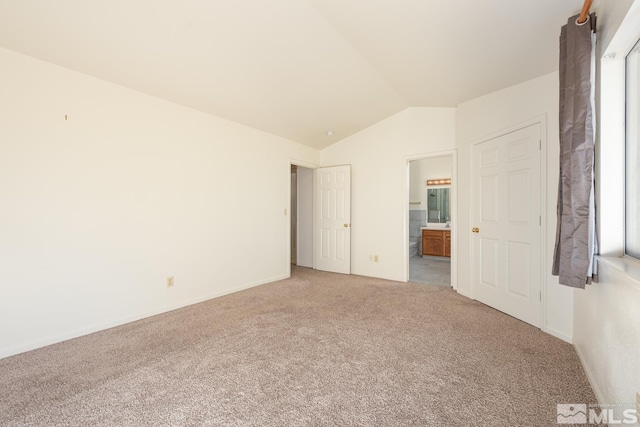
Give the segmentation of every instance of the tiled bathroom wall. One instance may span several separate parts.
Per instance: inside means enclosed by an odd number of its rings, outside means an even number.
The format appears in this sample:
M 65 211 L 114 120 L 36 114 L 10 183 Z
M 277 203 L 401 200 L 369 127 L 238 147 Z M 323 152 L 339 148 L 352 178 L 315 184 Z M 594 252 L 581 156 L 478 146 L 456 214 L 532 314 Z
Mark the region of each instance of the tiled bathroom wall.
M 427 223 L 426 218 L 427 210 L 409 210 L 409 242 L 418 242 L 418 254 L 421 255 L 422 254 L 421 235 L 421 227 L 425 227 Z

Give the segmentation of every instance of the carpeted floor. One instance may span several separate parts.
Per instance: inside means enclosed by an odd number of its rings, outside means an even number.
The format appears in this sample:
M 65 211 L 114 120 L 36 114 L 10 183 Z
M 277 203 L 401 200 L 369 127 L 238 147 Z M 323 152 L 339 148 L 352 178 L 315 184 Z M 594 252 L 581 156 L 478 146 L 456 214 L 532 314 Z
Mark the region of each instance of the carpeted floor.
M 556 426 L 556 403 L 596 403 L 573 347 L 528 325 L 442 287 L 401 283 L 356 276 L 347 276 L 296 268 L 291 279 L 269 284 L 59 344 L 0 360 L 0 425 L 114 426 L 119 425 L 227 425 L 282 426 L 325 425 L 517 426 Z

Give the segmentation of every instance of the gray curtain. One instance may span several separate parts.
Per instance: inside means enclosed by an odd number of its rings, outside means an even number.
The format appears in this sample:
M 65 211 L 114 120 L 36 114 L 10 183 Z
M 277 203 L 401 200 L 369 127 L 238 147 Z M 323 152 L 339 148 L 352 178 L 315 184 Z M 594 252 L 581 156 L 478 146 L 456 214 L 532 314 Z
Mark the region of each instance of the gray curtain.
M 557 214 L 558 218 L 552 274 L 559 276 L 559 283 L 573 287 L 582 288 L 593 279 L 597 279 L 594 258 L 598 246 L 595 231 L 594 160 L 594 135 L 595 131 L 594 116 L 595 38 L 595 14 L 591 14 L 585 23 L 577 24 L 578 15 L 569 18 L 568 23 L 562 27 L 560 38 L 560 114 L 559 118 L 560 130 L 560 178 L 558 192 Z

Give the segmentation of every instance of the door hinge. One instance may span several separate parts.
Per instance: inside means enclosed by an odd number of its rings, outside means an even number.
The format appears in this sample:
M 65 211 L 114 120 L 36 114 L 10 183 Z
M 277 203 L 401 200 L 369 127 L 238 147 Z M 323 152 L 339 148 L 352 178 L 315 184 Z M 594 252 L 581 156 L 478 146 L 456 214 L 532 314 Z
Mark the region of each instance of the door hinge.
M 539 150 L 541 150 L 541 142 L 543 141 L 539 140 Z
M 542 300 L 541 295 L 541 291 L 539 291 L 539 301 L 541 301 Z
M 539 226 L 541 226 L 541 216 L 539 216 Z

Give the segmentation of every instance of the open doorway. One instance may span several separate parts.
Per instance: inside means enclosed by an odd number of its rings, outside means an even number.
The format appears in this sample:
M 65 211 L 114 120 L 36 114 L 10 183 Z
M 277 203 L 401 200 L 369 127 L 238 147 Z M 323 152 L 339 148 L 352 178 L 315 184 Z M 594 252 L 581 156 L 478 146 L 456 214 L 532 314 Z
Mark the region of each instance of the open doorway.
M 407 159 L 407 218 L 406 237 L 407 247 L 406 264 L 408 281 L 416 283 L 457 288 L 455 277 L 456 254 L 455 233 L 456 214 L 455 191 L 456 160 L 455 151 L 451 151 Z
M 290 183 L 290 205 L 284 212 L 292 212 L 290 219 L 287 245 L 290 250 L 286 261 L 288 269 L 293 265 L 313 268 L 319 270 L 347 274 L 351 274 L 351 165 L 318 167 L 290 161 L 291 178 Z
M 292 163 L 291 170 L 290 241 L 290 264 L 305 267 L 313 267 L 313 169 L 298 165 Z

